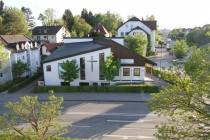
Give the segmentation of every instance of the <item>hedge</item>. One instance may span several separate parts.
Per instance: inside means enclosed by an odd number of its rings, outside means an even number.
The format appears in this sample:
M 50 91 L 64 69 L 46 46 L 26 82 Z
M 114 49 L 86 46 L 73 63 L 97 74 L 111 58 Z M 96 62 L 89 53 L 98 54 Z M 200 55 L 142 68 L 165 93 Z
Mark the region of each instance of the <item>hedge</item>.
M 125 92 L 140 93 L 144 92 L 155 93 L 159 92 L 158 86 L 157 85 L 147 84 L 130 84 L 128 85 L 108 85 L 104 87 L 104 86 L 35 86 L 34 89 L 35 92 L 38 93 L 48 92 L 49 90 L 53 90 L 55 92 L 104 92 L 104 88 L 106 92 Z
M 14 85 L 20 83 L 20 82 L 25 80 L 27 78 L 25 77 L 21 77 L 12 81 L 8 82 L 5 84 L 1 86 L 0 87 L 0 93 L 8 89 Z
M 0 140 L 30 140 L 28 139 L 23 137 L 23 136 L 16 134 L 0 134 Z M 54 138 L 50 138 L 46 140 L 90 140 L 90 139 L 76 138 L 72 138 L 66 137 L 68 138 L 56 137 L 52 137 Z M 39 138 L 35 139 L 34 137 L 33 140 L 41 140 Z
M 25 79 L 25 80 L 14 85 L 8 90 L 8 93 L 13 93 L 17 91 L 26 85 L 30 83 L 35 80 L 42 75 L 42 72 L 40 71 L 34 74 L 34 75 L 27 79 Z

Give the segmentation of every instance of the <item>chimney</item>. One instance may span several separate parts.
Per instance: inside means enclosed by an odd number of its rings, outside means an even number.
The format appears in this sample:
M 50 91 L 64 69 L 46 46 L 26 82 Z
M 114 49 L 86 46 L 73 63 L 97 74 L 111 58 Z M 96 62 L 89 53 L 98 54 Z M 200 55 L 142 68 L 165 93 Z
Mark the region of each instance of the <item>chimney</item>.
M 19 44 L 17 42 L 16 47 L 17 52 L 19 49 Z

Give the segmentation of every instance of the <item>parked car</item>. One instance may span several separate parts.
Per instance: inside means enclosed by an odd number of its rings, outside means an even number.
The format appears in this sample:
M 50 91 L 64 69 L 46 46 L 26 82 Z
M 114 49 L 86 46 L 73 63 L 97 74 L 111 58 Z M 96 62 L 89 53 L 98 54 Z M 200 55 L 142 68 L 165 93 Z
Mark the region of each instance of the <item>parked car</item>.
M 182 59 L 176 59 L 172 61 L 174 62 L 178 62 L 179 63 L 184 64 L 184 60 Z

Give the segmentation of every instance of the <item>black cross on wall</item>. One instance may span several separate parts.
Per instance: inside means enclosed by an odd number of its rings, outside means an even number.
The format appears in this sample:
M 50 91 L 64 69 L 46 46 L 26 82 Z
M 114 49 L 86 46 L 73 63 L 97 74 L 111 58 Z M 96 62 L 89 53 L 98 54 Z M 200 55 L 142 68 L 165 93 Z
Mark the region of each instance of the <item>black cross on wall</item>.
M 98 62 L 95 60 L 93 60 L 93 56 L 91 56 L 91 60 L 86 61 L 89 62 L 91 62 L 91 72 L 93 72 L 93 62 Z

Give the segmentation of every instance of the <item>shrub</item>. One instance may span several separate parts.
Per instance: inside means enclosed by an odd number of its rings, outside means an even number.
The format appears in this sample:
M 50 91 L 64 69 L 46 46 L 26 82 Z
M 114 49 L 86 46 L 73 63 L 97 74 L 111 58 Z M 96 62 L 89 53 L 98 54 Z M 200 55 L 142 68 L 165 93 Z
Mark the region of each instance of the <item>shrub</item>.
M 150 51 L 147 52 L 147 56 L 153 56 L 157 54 L 155 52 L 150 50 Z
M 34 74 L 34 75 L 27 79 L 23 80 L 23 81 L 16 84 L 12 86 L 9 87 L 11 87 L 8 91 L 8 93 L 13 93 L 17 91 L 26 85 L 30 83 L 35 80 L 42 75 L 42 72 L 40 71 Z
M 35 85 L 34 90 L 37 93 L 48 92 L 50 90 L 54 90 L 54 92 L 104 92 L 104 86 L 36 86 Z M 144 84 L 129 84 L 127 85 L 111 85 L 105 86 L 105 91 L 108 92 L 125 92 L 140 93 L 141 91 L 148 92 L 154 92 L 154 93 L 158 92 L 158 86 L 154 85 Z
M 166 47 L 167 51 L 171 50 L 171 48 L 167 48 Z

